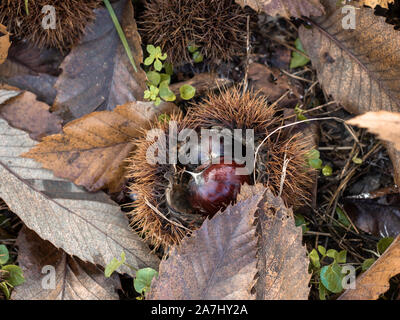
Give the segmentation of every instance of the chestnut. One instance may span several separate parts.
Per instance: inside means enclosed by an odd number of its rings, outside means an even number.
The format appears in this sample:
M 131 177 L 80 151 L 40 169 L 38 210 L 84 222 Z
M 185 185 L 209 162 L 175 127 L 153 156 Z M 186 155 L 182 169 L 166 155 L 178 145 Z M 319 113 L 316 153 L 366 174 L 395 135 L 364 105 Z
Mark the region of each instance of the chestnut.
M 192 177 L 189 183 L 189 201 L 193 209 L 204 215 L 212 216 L 220 210 L 224 210 L 228 205 L 235 201 L 240 189 L 241 185 L 245 183 L 250 184 L 250 175 L 239 175 L 236 173 L 236 169 L 245 166 L 232 161 L 232 163 L 223 163 L 223 158 L 221 158 L 220 164 L 209 164 L 204 170 L 199 173 L 190 173 Z

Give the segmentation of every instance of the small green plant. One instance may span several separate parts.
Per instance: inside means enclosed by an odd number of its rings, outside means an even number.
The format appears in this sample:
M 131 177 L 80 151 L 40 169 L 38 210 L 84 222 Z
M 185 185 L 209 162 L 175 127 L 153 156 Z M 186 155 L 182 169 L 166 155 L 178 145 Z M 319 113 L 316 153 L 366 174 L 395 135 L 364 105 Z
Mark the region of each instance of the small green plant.
M 338 224 L 335 220 L 334 224 L 338 226 L 342 226 L 341 225 L 347 228 L 348 228 L 351 226 L 351 222 L 349 220 L 347 216 L 341 208 L 337 207 L 336 207 L 335 211 L 337 215 L 337 219 L 339 223 Z
M 309 223 L 305 221 L 305 220 L 304 216 L 300 214 L 296 214 L 295 217 L 295 223 L 296 227 L 302 227 L 302 232 L 303 234 L 310 230 L 309 229 L 307 226 Z
M 140 294 L 141 294 L 141 298 L 142 300 L 146 292 L 150 289 L 151 283 L 153 278 L 158 276 L 158 272 L 155 270 L 151 268 L 145 268 L 141 269 L 136 272 L 136 276 L 134 280 L 134 285 L 135 291 Z
M 386 237 L 380 239 L 377 244 L 377 252 L 375 252 L 371 250 L 370 252 L 374 254 L 375 256 L 379 258 L 386 250 L 392 243 L 394 240 L 394 238 L 392 237 Z M 362 265 L 362 271 L 365 271 L 369 269 L 369 267 L 377 260 L 374 258 L 369 258 L 365 260 L 364 261 Z
M 198 47 L 194 44 L 188 46 L 188 50 L 192 55 L 193 60 L 195 63 L 199 63 L 203 61 L 203 56 L 200 52 Z
M 294 111 L 296 115 L 298 121 L 302 121 L 308 119 L 307 117 L 303 115 L 304 110 L 299 107 L 299 104 L 297 104 L 294 109 Z
M 166 60 L 167 54 L 162 52 L 160 47 L 156 47 L 153 45 L 147 45 L 146 49 L 149 55 L 145 60 L 144 63 L 149 69 L 146 73 L 148 80 L 148 89 L 144 93 L 144 98 L 148 100 L 153 101 L 156 106 L 161 103 L 161 99 L 170 102 L 177 100 L 175 94 L 170 90 L 169 86 L 173 72 L 173 64 L 166 62 L 161 62 Z M 185 100 L 189 100 L 195 96 L 195 88 L 189 85 L 183 85 L 180 89 L 181 98 Z M 162 72 L 163 68 L 165 72 Z
M 149 54 L 149 55 L 145 60 L 143 65 L 150 66 L 154 63 L 154 69 L 159 72 L 163 68 L 163 64 L 164 63 L 160 62 L 166 60 L 167 56 L 166 52 L 163 54 L 160 47 L 154 47 L 154 45 L 147 45 L 146 49 Z
M 310 62 L 310 60 L 307 56 L 302 44 L 299 38 L 297 38 L 295 42 L 295 48 L 299 51 L 293 51 L 292 53 L 292 57 L 290 63 L 290 68 L 293 69 L 295 68 L 304 66 Z
M 363 163 L 363 160 L 360 158 L 356 156 L 355 155 L 352 159 L 353 163 L 360 165 Z
M 10 299 L 11 289 L 21 284 L 25 281 L 21 267 L 11 264 L 6 265 L 9 260 L 9 251 L 5 245 L 0 245 L 0 288 L 5 295 L 6 299 Z
M 339 252 L 333 249 L 326 250 L 325 247 L 319 245 L 318 250 L 314 249 L 309 253 L 309 257 L 311 262 L 311 267 L 314 275 L 318 282 L 319 296 L 321 300 L 326 300 L 326 296 L 330 293 L 340 293 L 343 289 L 342 285 L 342 281 L 345 276 L 345 273 L 342 273 L 342 265 L 346 263 L 347 250 L 343 250 Z M 329 264 L 325 264 L 328 258 L 333 261 Z
M 321 159 L 320 158 L 320 153 L 318 150 L 314 149 L 313 149 L 308 153 L 307 158 L 309 166 L 315 169 L 322 169 L 322 174 L 325 176 L 331 176 L 333 171 L 331 167 L 328 165 L 324 165 L 323 167 L 323 163 Z
M 121 254 L 121 260 L 114 258 L 108 263 L 105 269 L 104 273 L 105 277 L 109 277 L 119 268 L 123 265 L 128 267 L 136 272 L 136 276 L 133 281 L 134 287 L 136 291 L 141 296 L 136 299 L 140 300 L 144 299 L 145 294 L 150 288 L 151 283 L 153 278 L 159 275 L 157 271 L 151 268 L 144 268 L 138 270 L 126 263 L 126 257 L 124 251 Z

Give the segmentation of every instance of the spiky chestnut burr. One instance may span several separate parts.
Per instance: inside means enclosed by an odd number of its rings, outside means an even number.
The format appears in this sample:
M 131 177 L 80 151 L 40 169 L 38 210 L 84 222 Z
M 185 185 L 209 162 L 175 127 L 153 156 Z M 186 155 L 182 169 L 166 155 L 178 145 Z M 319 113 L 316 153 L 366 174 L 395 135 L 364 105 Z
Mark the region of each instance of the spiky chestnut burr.
M 143 137 L 139 138 L 135 141 L 136 149 L 131 157 L 128 161 L 129 165 L 128 170 L 129 172 L 128 177 L 133 181 L 129 187 L 131 193 L 136 200 L 133 204 L 133 209 L 131 213 L 131 223 L 134 229 L 143 235 L 156 249 L 161 246 L 166 247 L 179 243 L 182 238 L 188 233 L 188 229 L 194 229 L 200 225 L 203 219 L 200 215 L 193 212 L 190 208 L 187 185 L 190 175 L 184 173 L 184 168 L 171 164 L 151 164 L 148 160 L 148 150 L 155 141 L 148 140 L 145 131 Z M 158 129 L 165 133 L 166 151 L 168 150 L 169 134 L 169 121 L 175 121 L 177 124 L 178 130 L 183 129 L 182 122 L 183 118 L 183 114 L 176 114 L 171 116 L 169 120 L 165 120 L 154 123 L 152 129 Z M 160 149 L 161 153 L 165 149 Z
M 292 134 L 288 131 L 283 130 L 266 141 L 260 149 L 256 159 L 255 174 L 257 180 L 270 188 L 276 195 L 280 194 L 287 205 L 297 207 L 308 201 L 310 188 L 312 183 L 312 169 L 307 166 L 306 157 L 310 148 L 308 140 L 298 134 Z M 188 112 L 185 118 L 185 126 L 197 130 L 207 128 L 221 127 L 231 129 L 254 129 L 255 147 L 271 132 L 283 124 L 275 109 L 264 96 L 249 92 L 243 92 L 239 87 L 234 87 L 220 94 L 211 94 L 201 103 L 194 105 Z
M 150 164 L 147 160 L 147 150 L 152 143 L 145 136 L 135 142 L 137 147 L 130 161 L 129 176 L 133 181 L 130 188 L 136 199 L 132 213 L 132 223 L 156 248 L 162 245 L 165 249 L 179 243 L 185 234 L 199 227 L 206 217 L 205 213 L 212 215 L 216 210 L 224 208 L 228 202 L 234 201 L 239 188 L 243 182 L 254 183 L 253 176 L 236 177 L 231 166 L 208 163 L 191 166 L 163 164 Z M 185 117 L 181 115 L 170 117 L 178 123 L 178 130 L 185 128 L 193 129 L 199 132 L 203 129 L 225 128 L 230 129 L 253 129 L 256 146 L 271 132 L 282 124 L 282 120 L 265 98 L 235 87 L 219 94 L 211 94 L 201 103 L 193 105 Z M 280 194 L 288 206 L 298 206 L 306 201 L 312 180 L 311 170 L 306 164 L 307 144 L 300 136 L 281 131 L 265 142 L 258 154 L 255 169 L 255 180 L 267 186 L 276 194 Z M 157 123 L 155 127 L 165 133 L 165 141 L 169 141 L 169 124 L 165 121 Z M 193 173 L 204 173 L 203 179 L 197 184 L 189 173 L 189 169 Z M 232 182 L 230 188 L 217 190 L 226 182 Z M 211 199 L 213 187 L 217 195 L 216 199 Z M 209 152 L 206 147 L 206 153 L 203 158 L 207 159 Z M 209 185 L 207 179 L 213 177 Z M 218 174 L 213 174 L 213 169 Z M 222 195 L 217 193 L 222 190 Z
M 25 8 L 25 0 L 2 0 L 0 4 L 0 23 L 4 24 L 11 33 L 18 38 L 25 39 L 39 47 L 54 47 L 63 51 L 78 43 L 83 33 L 87 23 L 94 19 L 94 15 L 93 10 L 101 4 L 101 0 L 37 0 L 28 1 L 28 15 Z M 44 29 L 42 26 L 42 21 L 45 16 L 42 12 L 42 8 L 47 5 L 51 5 L 55 8 L 56 18 L 56 29 Z
M 188 50 L 189 45 L 196 45 L 204 56 L 212 60 L 220 59 L 228 61 L 234 56 L 243 54 L 246 46 L 246 17 L 241 7 L 232 0 L 146 0 L 144 13 L 138 18 L 138 22 L 144 42 L 161 47 L 163 52 L 167 52 L 169 61 L 176 63 L 191 62 L 192 59 Z

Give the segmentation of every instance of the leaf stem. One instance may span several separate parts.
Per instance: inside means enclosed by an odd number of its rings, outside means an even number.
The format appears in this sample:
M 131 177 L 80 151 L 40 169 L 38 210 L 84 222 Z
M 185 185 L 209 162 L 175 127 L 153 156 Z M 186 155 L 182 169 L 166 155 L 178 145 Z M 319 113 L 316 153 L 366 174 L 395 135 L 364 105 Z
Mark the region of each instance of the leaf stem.
M 29 12 L 28 3 L 29 0 L 25 0 L 25 9 L 27 16 L 29 16 Z
M 127 40 L 119 22 L 114 10 L 109 1 L 110 0 L 103 0 L 104 3 L 109 13 L 117 31 L 127 55 L 133 67 L 135 72 L 137 72 L 137 68 L 135 64 L 131 50 Z

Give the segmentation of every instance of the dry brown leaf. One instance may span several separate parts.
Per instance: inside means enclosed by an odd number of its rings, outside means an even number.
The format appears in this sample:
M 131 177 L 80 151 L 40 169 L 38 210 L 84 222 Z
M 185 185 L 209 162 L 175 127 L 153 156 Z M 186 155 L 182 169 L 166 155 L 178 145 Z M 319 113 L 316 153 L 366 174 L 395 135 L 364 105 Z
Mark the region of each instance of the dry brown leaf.
M 9 47 L 10 47 L 11 43 L 10 44 L 9 34 L 5 26 L 1 24 L 0 25 L 0 64 L 5 63 L 3 62 L 7 59 Z
M 379 295 L 385 292 L 389 289 L 389 279 L 400 273 L 400 236 L 398 236 L 384 253 L 367 271 L 357 278 L 356 283 L 356 288 L 347 290 L 338 298 L 341 300 L 374 300 L 378 299 Z
M 324 12 L 324 8 L 321 4 L 319 0 L 234 0 L 243 7 L 246 5 L 259 12 L 263 11 L 269 15 L 274 16 L 278 15 L 286 18 L 295 17 L 299 18 L 302 16 L 310 17 L 311 16 L 321 16 Z
M 40 49 L 25 42 L 19 42 L 12 45 L 9 50 L 9 54 L 7 59 L 4 63 L 0 65 L 0 80 L 5 83 L 33 93 L 37 96 L 38 100 L 45 102 L 52 106 L 56 95 L 56 91 L 53 87 L 60 71 L 59 67 L 64 56 L 55 49 Z
M 56 84 L 57 94 L 53 108 L 66 120 L 72 120 L 95 111 L 112 110 L 118 105 L 122 105 L 128 102 L 142 100 L 146 84 L 146 73 L 140 68 L 143 58 L 140 35 L 138 34 L 131 1 L 120 0 L 113 4 L 114 11 L 120 22 L 129 44 L 138 70 L 135 72 L 123 47 L 114 25 L 106 8 L 102 7 L 95 10 L 96 14 L 96 19 L 94 23 L 87 26 L 86 35 L 80 44 L 73 48 L 61 65 L 63 72 L 58 79 Z
M 380 6 L 387 9 L 389 3 L 394 3 L 394 0 L 361 0 L 360 3 L 367 6 L 374 8 L 379 5 Z
M 56 95 L 56 91 L 53 87 L 55 83 L 57 78 L 55 76 L 43 73 L 36 73 L 31 70 L 27 67 L 17 62 L 7 59 L 4 63 L 0 65 L 0 81 L 27 91 L 34 93 L 37 97 L 37 99 L 51 105 L 54 101 Z
M 206 220 L 201 227 L 189 237 L 185 238 L 179 248 L 173 247 L 168 259 L 161 262 L 159 275 L 158 279 L 154 279 L 147 299 L 154 300 L 166 299 L 189 300 L 197 299 L 201 300 L 246 299 L 254 299 L 254 295 L 250 293 L 256 273 L 256 251 L 257 239 L 255 234 L 254 215 L 258 208 L 258 204 L 263 197 L 265 189 L 261 188 L 251 196 L 233 206 L 229 206 L 224 212 L 219 213 L 210 220 Z
M 307 300 L 309 295 L 310 287 L 308 286 L 311 276 L 308 271 L 309 259 L 307 255 L 306 247 L 302 245 L 302 228 L 296 227 L 292 210 L 287 208 L 280 197 L 275 197 L 268 189 L 259 205 L 260 208 L 257 215 L 258 219 L 258 231 L 259 235 L 258 252 L 258 279 L 255 287 L 257 300 Z M 264 188 L 259 184 L 253 187 L 243 186 L 238 201 L 251 196 L 256 192 Z
M 27 133 L 9 126 L 5 120 L 0 119 L 0 196 L 6 203 L 12 212 L 18 215 L 28 228 L 36 232 L 42 239 L 50 241 L 56 248 L 61 248 L 70 255 L 74 255 L 83 261 L 100 265 L 104 267 L 115 257 L 119 257 L 123 250 L 126 255 L 126 262 L 136 268 L 151 267 L 157 270 L 159 260 L 137 234 L 132 231 L 127 218 L 118 205 L 110 200 L 103 192 L 89 193 L 69 182 L 55 177 L 50 171 L 42 169 L 40 164 L 31 159 L 23 158 L 19 154 L 26 152 L 35 146 L 36 142 L 30 139 Z M 121 271 L 134 276 L 135 271 L 123 265 Z
M 394 30 L 392 26 L 386 23 L 384 17 L 375 16 L 370 8 L 361 7 L 356 10 L 356 29 L 345 30 L 342 26 L 343 15 L 340 8 L 336 8 L 336 0 L 324 0 L 323 3 L 327 10 L 327 15 L 323 17 L 310 19 L 312 26 L 311 30 L 301 26 L 299 35 L 306 51 L 310 57 L 313 65 L 317 70 L 318 78 L 322 85 L 324 90 L 340 103 L 350 112 L 358 114 L 370 111 L 378 111 L 382 110 L 396 112 L 400 112 L 400 32 Z M 388 151 L 394 165 L 396 182 L 400 184 L 400 152 L 396 151 L 389 143 Z M 351 5 L 358 6 L 354 1 Z
M 257 63 L 251 63 L 248 68 L 248 77 L 252 82 L 252 86 L 256 91 L 260 90 L 262 94 L 266 95 L 271 103 L 277 100 L 288 91 L 291 92 L 278 105 L 282 107 L 294 107 L 303 95 L 301 86 L 294 80 L 290 78 L 278 69 L 269 67 L 265 65 Z
M 343 205 L 346 213 L 351 220 L 358 229 L 378 237 L 395 237 L 400 234 L 400 209 L 398 205 L 387 205 L 381 204 L 376 201 L 367 199 L 354 199 L 350 198 L 345 200 Z
M 45 103 L 38 101 L 33 93 L 29 92 L 21 92 L 18 88 L 14 88 L 0 84 L 0 96 L 4 96 L 8 95 L 11 96 L 18 92 L 18 96 L 7 102 L 1 105 L 1 97 L 0 100 L 0 116 L 6 120 L 14 127 L 29 132 L 32 139 L 39 140 L 45 136 L 60 132 L 62 128 L 62 119 L 55 115 L 49 112 L 49 106 Z
M 400 151 L 400 113 L 396 113 L 384 111 L 380 111 L 376 112 L 368 112 L 362 115 L 356 117 L 347 121 L 348 124 L 355 125 L 363 128 L 367 128 L 371 132 L 377 135 L 382 139 L 393 143 L 396 148 Z
M 18 247 L 18 262 L 23 271 L 25 282 L 21 285 L 15 288 L 12 294 L 12 300 L 119 300 L 116 290 L 120 288 L 120 283 L 118 275 L 114 274 L 111 278 L 105 278 L 104 273 L 100 269 L 93 265 L 88 263 L 83 263 L 76 258 L 71 257 L 61 250 L 56 248 L 50 243 L 41 239 L 36 233 L 24 227 L 20 232 L 16 244 Z M 49 267 L 54 269 L 54 287 L 51 287 L 51 276 Z M 49 287 L 43 288 L 43 283 Z
M 112 193 L 120 191 L 125 181 L 125 173 L 126 165 L 125 160 L 134 148 L 133 139 L 142 134 L 142 130 L 150 127 L 150 122 L 163 113 L 170 113 L 177 109 L 174 104 L 164 102 L 156 108 L 152 102 L 132 102 L 118 107 L 113 111 L 107 111 L 95 112 L 73 121 L 66 125 L 63 129 L 63 133 L 45 137 L 42 142 L 23 156 L 31 158 L 43 164 L 44 168 L 52 170 L 56 176 L 68 179 L 78 185 L 83 186 L 90 191 L 96 191 L 106 188 Z

